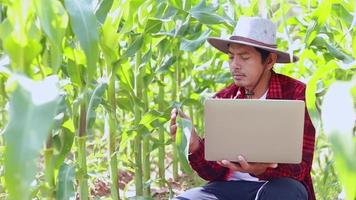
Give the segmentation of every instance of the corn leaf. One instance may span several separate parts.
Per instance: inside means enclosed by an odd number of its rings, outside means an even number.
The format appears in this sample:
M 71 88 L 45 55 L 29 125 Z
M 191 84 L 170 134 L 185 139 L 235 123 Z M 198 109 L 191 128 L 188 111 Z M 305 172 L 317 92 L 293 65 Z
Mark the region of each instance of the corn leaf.
M 10 118 L 9 123 L 5 131 L 6 146 L 5 159 L 5 177 L 10 199 L 29 199 L 31 184 L 35 177 L 37 167 L 36 162 L 41 149 L 49 134 L 52 126 L 59 102 L 59 93 L 56 84 L 57 81 L 55 77 L 50 77 L 43 81 L 39 82 L 35 82 L 23 77 L 19 77 L 19 81 L 17 86 L 10 99 Z

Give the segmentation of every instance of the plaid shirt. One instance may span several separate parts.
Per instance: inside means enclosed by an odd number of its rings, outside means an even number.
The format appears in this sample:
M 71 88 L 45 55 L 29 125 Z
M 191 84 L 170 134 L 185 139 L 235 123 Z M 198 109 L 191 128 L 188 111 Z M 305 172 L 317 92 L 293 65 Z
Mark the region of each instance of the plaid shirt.
M 268 168 L 263 174 L 256 176 L 251 174 L 251 175 L 263 180 L 268 180 L 279 177 L 289 177 L 300 181 L 305 185 L 308 192 L 309 200 L 315 200 L 315 196 L 312 183 L 311 174 L 310 175 L 314 151 L 315 135 L 315 130 L 307 111 L 305 113 L 303 146 L 302 161 L 300 164 L 279 164 L 277 168 Z M 304 83 L 283 75 L 276 73 L 272 71 L 272 75 L 270 81 L 266 99 L 280 99 L 301 100 L 305 101 L 305 91 L 306 87 Z M 229 169 L 221 166 L 213 161 L 206 161 L 204 158 L 204 139 L 200 141 L 199 148 L 193 153 L 189 155 L 189 160 L 192 167 L 202 178 L 209 181 L 220 180 L 226 180 L 233 173 Z M 214 98 L 237 98 L 241 99 L 246 98 L 244 89 L 237 86 L 233 83 L 216 94 Z

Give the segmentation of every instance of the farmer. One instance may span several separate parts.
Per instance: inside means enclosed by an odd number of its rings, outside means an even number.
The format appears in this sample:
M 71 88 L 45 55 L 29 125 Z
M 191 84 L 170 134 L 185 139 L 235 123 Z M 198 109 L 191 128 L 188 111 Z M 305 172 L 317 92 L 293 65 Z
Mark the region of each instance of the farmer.
M 178 196 L 175 200 L 204 200 L 227 199 L 231 200 L 264 199 L 274 200 L 281 199 L 285 200 L 302 199 L 314 200 L 315 196 L 312 183 L 311 174 L 315 137 L 315 131 L 307 111 L 305 112 L 303 146 L 302 162 L 298 164 L 254 163 L 248 163 L 242 156 L 236 155 L 239 160 L 238 164 L 224 160 L 216 162 L 204 160 L 204 139 L 200 138 L 193 127 L 189 148 L 189 163 L 201 178 L 210 181 L 206 185 L 188 190 Z M 248 98 L 253 99 L 274 99 L 305 100 L 305 84 L 292 78 L 273 72 L 274 63 L 293 63 L 299 59 L 277 49 L 276 40 L 276 25 L 267 19 L 256 17 L 240 17 L 232 36 L 226 39 L 208 38 L 208 42 L 217 49 L 229 55 L 229 66 L 234 83 L 215 94 L 215 98 L 242 99 Z M 176 120 L 177 115 L 183 118 L 190 118 L 180 110 L 172 109 L 170 131 L 174 138 L 177 129 Z

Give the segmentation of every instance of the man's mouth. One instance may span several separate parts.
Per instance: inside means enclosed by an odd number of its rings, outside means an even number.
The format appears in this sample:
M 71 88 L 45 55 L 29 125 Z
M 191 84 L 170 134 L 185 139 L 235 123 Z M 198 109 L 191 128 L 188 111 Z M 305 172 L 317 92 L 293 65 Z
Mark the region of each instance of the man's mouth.
M 241 79 L 246 76 L 243 74 L 233 74 L 233 78 L 236 79 Z

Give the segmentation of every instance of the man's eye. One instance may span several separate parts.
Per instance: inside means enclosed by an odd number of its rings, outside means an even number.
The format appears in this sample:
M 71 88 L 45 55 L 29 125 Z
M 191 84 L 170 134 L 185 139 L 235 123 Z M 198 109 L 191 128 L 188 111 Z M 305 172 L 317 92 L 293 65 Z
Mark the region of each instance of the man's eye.
M 241 57 L 242 60 L 248 60 L 250 58 L 248 57 Z
M 229 56 L 229 59 L 232 60 L 233 60 L 234 57 L 233 56 Z

